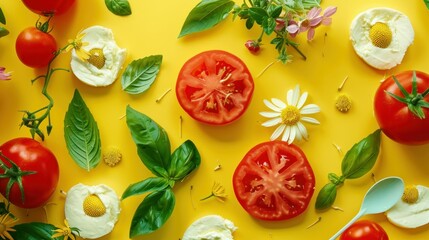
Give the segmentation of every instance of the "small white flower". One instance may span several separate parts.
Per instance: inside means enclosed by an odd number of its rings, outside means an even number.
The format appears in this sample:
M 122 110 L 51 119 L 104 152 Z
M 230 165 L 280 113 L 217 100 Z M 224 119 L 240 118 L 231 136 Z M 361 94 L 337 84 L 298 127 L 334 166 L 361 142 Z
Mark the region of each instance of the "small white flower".
M 277 98 L 273 98 L 269 101 L 264 99 L 264 104 L 273 111 L 259 112 L 262 116 L 270 119 L 261 124 L 263 125 L 261 126 L 268 127 L 279 125 L 269 139 L 272 141 L 278 138 L 283 134 L 281 138 L 282 141 L 287 141 L 289 145 L 295 140 L 301 141 L 302 140 L 308 140 L 308 133 L 306 128 L 302 122 L 305 122 L 313 124 L 320 124 L 320 122 L 314 118 L 305 116 L 304 115 L 312 114 L 320 112 L 319 106 L 315 104 L 310 104 L 303 106 L 308 96 L 307 91 L 300 95 L 300 88 L 298 84 L 294 89 L 290 89 L 287 94 L 287 104 Z

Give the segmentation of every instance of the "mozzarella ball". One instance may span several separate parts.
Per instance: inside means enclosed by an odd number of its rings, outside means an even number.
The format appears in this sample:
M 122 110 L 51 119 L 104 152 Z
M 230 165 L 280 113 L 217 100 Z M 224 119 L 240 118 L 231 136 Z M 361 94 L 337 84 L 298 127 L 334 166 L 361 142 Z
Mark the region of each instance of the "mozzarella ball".
M 429 223 L 429 188 L 421 185 L 406 188 L 403 197 L 390 209 L 386 213 L 388 220 L 395 225 L 405 228 L 416 228 L 425 225 Z
M 388 8 L 373 8 L 361 13 L 355 17 L 351 24 L 350 31 L 350 38 L 355 51 L 367 64 L 377 69 L 383 70 L 390 69 L 401 63 L 408 48 L 414 41 L 414 30 L 408 17 L 402 13 L 396 10 Z
M 79 183 L 71 188 L 67 193 L 65 203 L 65 217 L 71 227 L 79 228 L 80 237 L 88 239 L 95 239 L 106 235 L 112 231 L 118 219 L 120 211 L 120 201 L 114 190 L 106 185 L 102 184 L 94 186 L 89 186 Z
M 119 48 L 114 39 L 113 33 L 110 29 L 100 26 L 93 26 L 81 31 L 84 35 L 81 41 L 87 44 L 82 46 L 83 49 L 90 53 L 90 58 L 85 61 L 79 58 L 74 48 L 72 52 L 71 67 L 72 71 L 77 78 L 83 82 L 89 85 L 98 87 L 111 85 L 116 80 L 124 62 L 126 57 L 126 49 Z
M 209 215 L 196 220 L 190 225 L 185 232 L 182 240 L 214 240 L 218 239 L 227 240 L 233 240 L 232 233 L 237 229 L 231 221 L 224 218 L 218 215 Z

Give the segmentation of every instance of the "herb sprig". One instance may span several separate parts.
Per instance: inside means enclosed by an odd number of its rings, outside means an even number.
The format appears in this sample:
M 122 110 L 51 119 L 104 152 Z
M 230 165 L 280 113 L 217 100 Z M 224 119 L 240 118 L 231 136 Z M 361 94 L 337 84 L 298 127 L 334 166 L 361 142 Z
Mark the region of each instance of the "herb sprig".
M 274 45 L 279 54 L 278 59 L 284 63 L 291 61 L 291 57 L 287 52 L 288 47 L 292 47 L 306 60 L 306 56 L 298 49 L 299 44 L 292 39 L 300 33 L 307 32 L 307 39 L 312 40 L 314 36 L 316 28 L 322 25 L 329 25 L 333 19 L 329 18 L 336 12 L 336 7 L 327 7 L 321 16 L 322 10 L 320 7 L 321 0 L 273 0 L 269 1 L 265 0 L 244 0 L 242 5 L 238 5 L 230 0 L 203 0 L 194 7 L 188 15 L 182 27 L 179 37 L 209 29 L 226 19 L 229 15 L 233 15 L 233 20 L 238 17 L 245 21 L 245 25 L 247 29 L 251 29 L 255 25 L 259 25 L 261 32 L 258 38 L 246 41 L 245 45 L 252 53 L 256 53 L 259 49 L 264 36 L 272 36 L 274 33 L 274 37 L 269 43 Z
M 317 197 L 315 206 L 317 210 L 322 210 L 331 207 L 336 198 L 337 192 L 337 188 L 343 184 L 345 180 L 358 178 L 364 175 L 370 171 L 374 165 L 378 157 L 380 146 L 381 130 L 378 129 L 356 144 L 347 152 L 342 161 L 341 170 L 343 175 L 339 176 L 334 173 L 329 173 L 328 178 L 330 182 L 321 189 Z
M 0 26 L 0 38 L 5 36 L 9 34 L 9 31 L 4 27 Z M 3 12 L 1 8 L 0 9 L 0 23 L 1 23 L 5 25 L 6 25 L 6 19 Z
M 186 141 L 171 153 L 170 142 L 166 131 L 150 118 L 127 105 L 126 116 L 127 124 L 133 139 L 137 146 L 137 152 L 139 157 L 142 162 L 155 176 L 130 185 L 127 188 L 122 195 L 122 200 L 131 196 L 149 193 L 140 204 L 134 214 L 131 225 L 129 234 L 130 238 L 150 233 L 162 227 L 171 215 L 175 205 L 175 197 L 173 191 L 174 186 L 177 181 L 181 181 L 199 167 L 201 160 L 199 152 L 193 142 L 189 140 Z

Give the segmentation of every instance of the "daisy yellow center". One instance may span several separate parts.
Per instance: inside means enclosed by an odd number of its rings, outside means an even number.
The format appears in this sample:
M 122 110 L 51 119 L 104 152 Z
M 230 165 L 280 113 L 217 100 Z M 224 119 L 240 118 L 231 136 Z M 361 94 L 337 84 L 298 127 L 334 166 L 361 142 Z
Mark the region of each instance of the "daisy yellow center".
M 414 186 L 406 186 L 406 187 L 402 196 L 402 200 L 407 203 L 414 203 L 418 200 L 419 196 L 419 194 L 418 189 Z
M 371 40 L 373 45 L 380 48 L 387 48 L 390 44 L 392 40 L 392 32 L 388 25 L 384 23 L 378 22 L 371 26 L 369 33 L 369 36 Z
M 335 105 L 338 110 L 342 112 L 348 112 L 350 110 L 351 106 L 351 101 L 350 97 L 346 94 L 341 94 L 337 97 Z
M 105 60 L 106 60 L 102 49 L 98 48 L 94 48 L 89 51 L 89 53 L 90 55 L 88 60 L 87 61 L 91 64 L 100 69 L 105 65 Z
M 115 147 L 111 146 L 113 147 L 109 147 L 105 153 L 103 155 L 104 162 L 109 166 L 112 167 L 117 165 L 122 159 L 122 155 L 119 149 L 120 148 Z
M 282 122 L 287 125 L 290 126 L 295 125 L 300 120 L 301 116 L 300 112 L 298 108 L 294 106 L 288 106 L 282 110 L 281 114 Z
M 103 216 L 106 212 L 106 207 L 98 196 L 94 194 L 91 194 L 86 197 L 83 203 L 83 209 L 86 215 L 93 217 L 98 217 Z

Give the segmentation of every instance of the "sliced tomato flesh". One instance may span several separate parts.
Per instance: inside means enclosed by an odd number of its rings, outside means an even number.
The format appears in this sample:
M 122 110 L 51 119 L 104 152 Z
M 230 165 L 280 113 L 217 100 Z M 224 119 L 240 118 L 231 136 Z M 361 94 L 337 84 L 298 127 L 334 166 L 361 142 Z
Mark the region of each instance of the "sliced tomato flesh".
M 252 76 L 244 63 L 237 57 L 227 52 L 218 50 L 213 50 L 198 54 L 186 62 L 182 68 L 179 74 L 176 85 L 176 94 L 179 102 L 182 107 L 190 116 L 199 121 L 206 123 L 218 125 L 227 124 L 239 118 L 246 110 L 250 102 L 253 93 L 254 85 Z
M 295 217 L 305 211 L 309 203 L 314 192 L 315 180 L 313 171 L 304 154 L 297 146 L 288 144 L 280 141 L 261 143 L 250 150 L 239 164 L 234 173 L 233 180 L 234 191 L 238 201 L 249 214 L 259 219 L 268 220 L 283 220 Z

